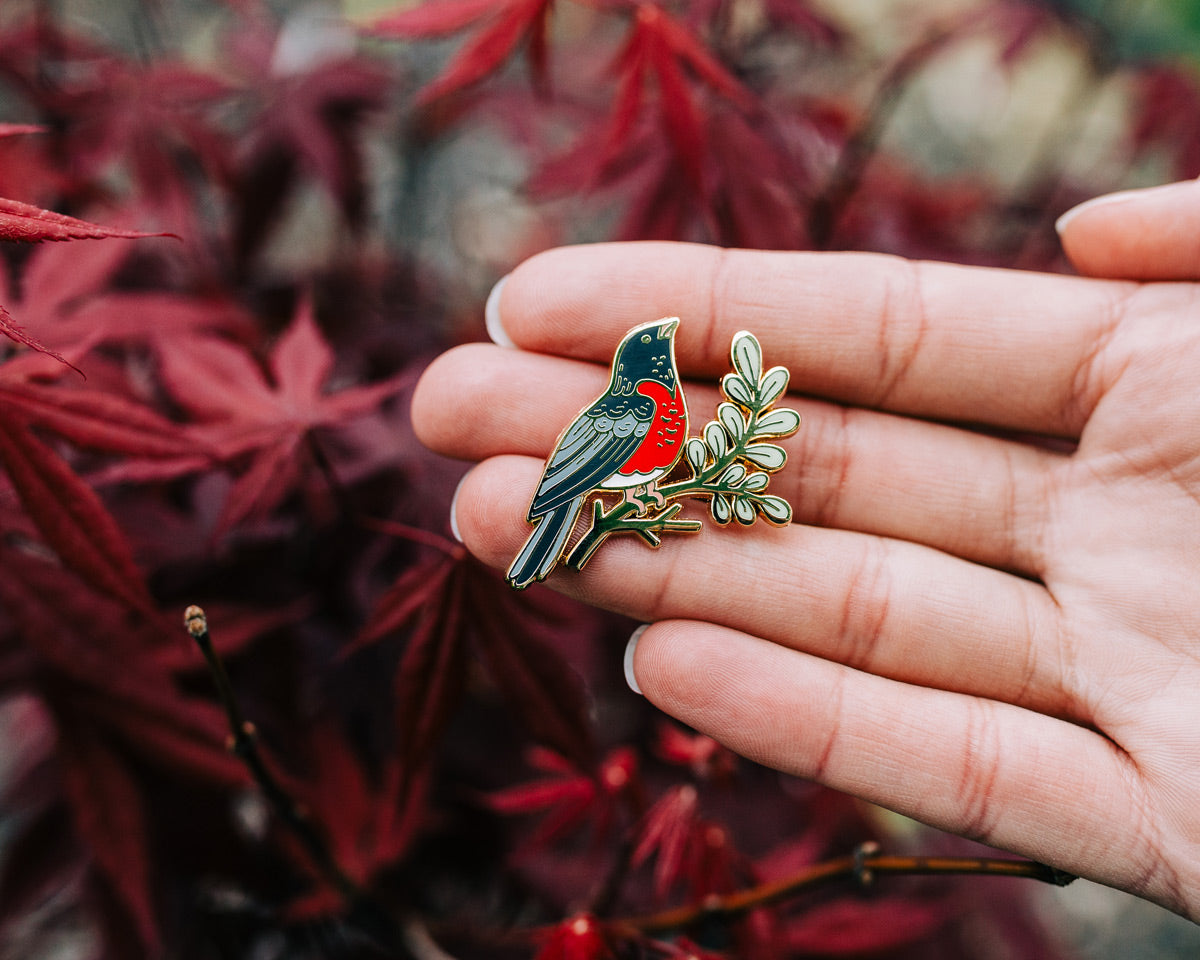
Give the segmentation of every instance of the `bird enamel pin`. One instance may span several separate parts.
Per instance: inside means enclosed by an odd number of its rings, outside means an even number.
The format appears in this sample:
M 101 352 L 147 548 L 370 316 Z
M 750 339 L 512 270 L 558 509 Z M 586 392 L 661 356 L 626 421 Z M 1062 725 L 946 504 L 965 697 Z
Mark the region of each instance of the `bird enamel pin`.
M 784 466 L 787 453 L 773 441 L 796 432 L 801 422 L 798 412 L 786 408 L 772 409 L 788 385 L 788 370 L 777 366 L 763 373 L 761 348 L 755 336 L 742 331 L 734 336 L 731 348 L 732 371 L 721 380 L 724 400 L 700 436 L 687 438 L 688 412 L 676 369 L 674 336 L 680 319 L 666 318 L 630 329 L 616 349 L 607 390 L 572 420 L 547 460 L 526 518 L 535 527 L 506 575 L 511 585 L 519 589 L 546 578 L 560 561 L 579 570 L 608 537 L 618 533 L 635 533 L 653 548 L 660 545 L 663 532 L 699 532 L 700 520 L 678 518 L 686 499 L 708 499 L 712 518 L 719 524 L 751 525 L 759 517 L 779 526 L 791 521 L 791 507 L 783 498 L 765 493 L 771 475 Z M 592 502 L 590 526 L 573 545 L 570 538 L 590 497 Z M 609 507 L 604 495 L 621 496 Z

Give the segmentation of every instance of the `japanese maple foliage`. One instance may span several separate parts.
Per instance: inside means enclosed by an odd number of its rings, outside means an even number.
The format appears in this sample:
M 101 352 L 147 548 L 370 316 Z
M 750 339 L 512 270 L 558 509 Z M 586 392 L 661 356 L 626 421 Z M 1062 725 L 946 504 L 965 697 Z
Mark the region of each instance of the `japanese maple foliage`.
M 1197 173 L 1200 86 L 1188 66 L 1167 58 L 1135 60 L 1091 7 L 1020 0 L 980 4 L 897 37 L 803 0 L 406 0 L 350 23 L 300 3 L 143 0 L 132 23 L 73 20 L 70 4 L 10 4 L 0 17 L 0 570 L 0 955 L 39 958 L 63 945 L 85 958 L 461 956 L 588 960 L 603 958 L 1061 956 L 1016 882 L 882 878 L 870 892 L 844 881 L 779 900 L 758 893 L 872 841 L 900 844 L 878 817 L 849 798 L 762 769 L 662 716 L 625 688 L 618 656 L 631 625 L 537 589 L 518 594 L 450 539 L 446 512 L 462 468 L 423 451 L 406 421 L 407 391 L 435 351 L 483 335 L 482 302 L 490 283 L 539 245 L 582 238 L 668 238 L 772 248 L 850 248 L 1050 269 L 1061 267 L 1050 224 L 1069 203 L 1157 171 Z M 1087 167 L 1052 133 L 1024 159 L 1024 178 L 985 172 L 984 150 L 956 164 L 924 146 L 930 119 L 963 115 L 962 102 L 920 83 L 957 45 L 984 39 L 995 60 L 992 82 L 1006 83 L 1043 44 L 1062 44 L 1083 62 L 1084 92 L 1069 102 L 1059 128 L 1078 129 L 1105 84 L 1120 83 L 1135 106 L 1101 163 Z M 228 706 L 178 620 L 187 604 L 202 604 L 236 702 L 256 733 L 230 754 Z M 946 157 L 983 136 L 974 128 L 945 132 Z M 929 832 L 938 854 L 977 849 Z

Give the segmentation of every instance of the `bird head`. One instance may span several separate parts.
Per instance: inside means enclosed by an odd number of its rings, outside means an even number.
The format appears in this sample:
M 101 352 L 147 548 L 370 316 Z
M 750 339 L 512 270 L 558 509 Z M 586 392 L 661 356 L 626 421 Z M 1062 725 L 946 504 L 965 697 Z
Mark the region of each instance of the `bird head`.
M 675 387 L 674 333 L 680 321 L 678 317 L 670 317 L 637 326 L 627 333 L 618 348 L 613 365 L 613 385 L 619 393 L 632 393 L 641 381 L 649 379 L 659 381 L 673 391 Z

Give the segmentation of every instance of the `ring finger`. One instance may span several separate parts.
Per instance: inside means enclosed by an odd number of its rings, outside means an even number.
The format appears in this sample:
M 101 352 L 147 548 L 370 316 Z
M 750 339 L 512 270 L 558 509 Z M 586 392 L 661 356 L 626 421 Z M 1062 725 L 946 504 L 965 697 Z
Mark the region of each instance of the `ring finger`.
M 646 621 L 679 618 L 706 620 L 896 680 L 1013 702 L 1042 712 L 1087 721 L 1056 667 L 1060 663 L 1057 609 L 1042 586 L 1004 572 L 969 563 L 914 543 L 795 524 L 783 529 L 757 527 L 667 539 L 657 552 L 626 538 L 614 538 L 581 571 L 559 570 L 550 581 L 558 590 Z M 456 501 L 457 527 L 467 547 L 486 562 L 505 568 L 529 532 L 523 519 L 527 493 L 538 478 L 539 462 L 527 457 L 500 456 L 483 462 L 464 479 Z M 791 603 L 777 602 L 786 593 Z

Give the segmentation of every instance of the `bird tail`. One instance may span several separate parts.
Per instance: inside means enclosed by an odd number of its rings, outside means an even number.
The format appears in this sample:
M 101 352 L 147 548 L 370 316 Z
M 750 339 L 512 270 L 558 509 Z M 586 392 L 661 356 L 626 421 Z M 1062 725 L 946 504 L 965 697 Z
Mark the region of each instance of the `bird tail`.
M 533 582 L 544 580 L 558 561 L 578 517 L 584 498 L 576 498 L 553 509 L 537 519 L 537 525 L 510 567 L 506 578 L 514 588 L 523 589 Z

